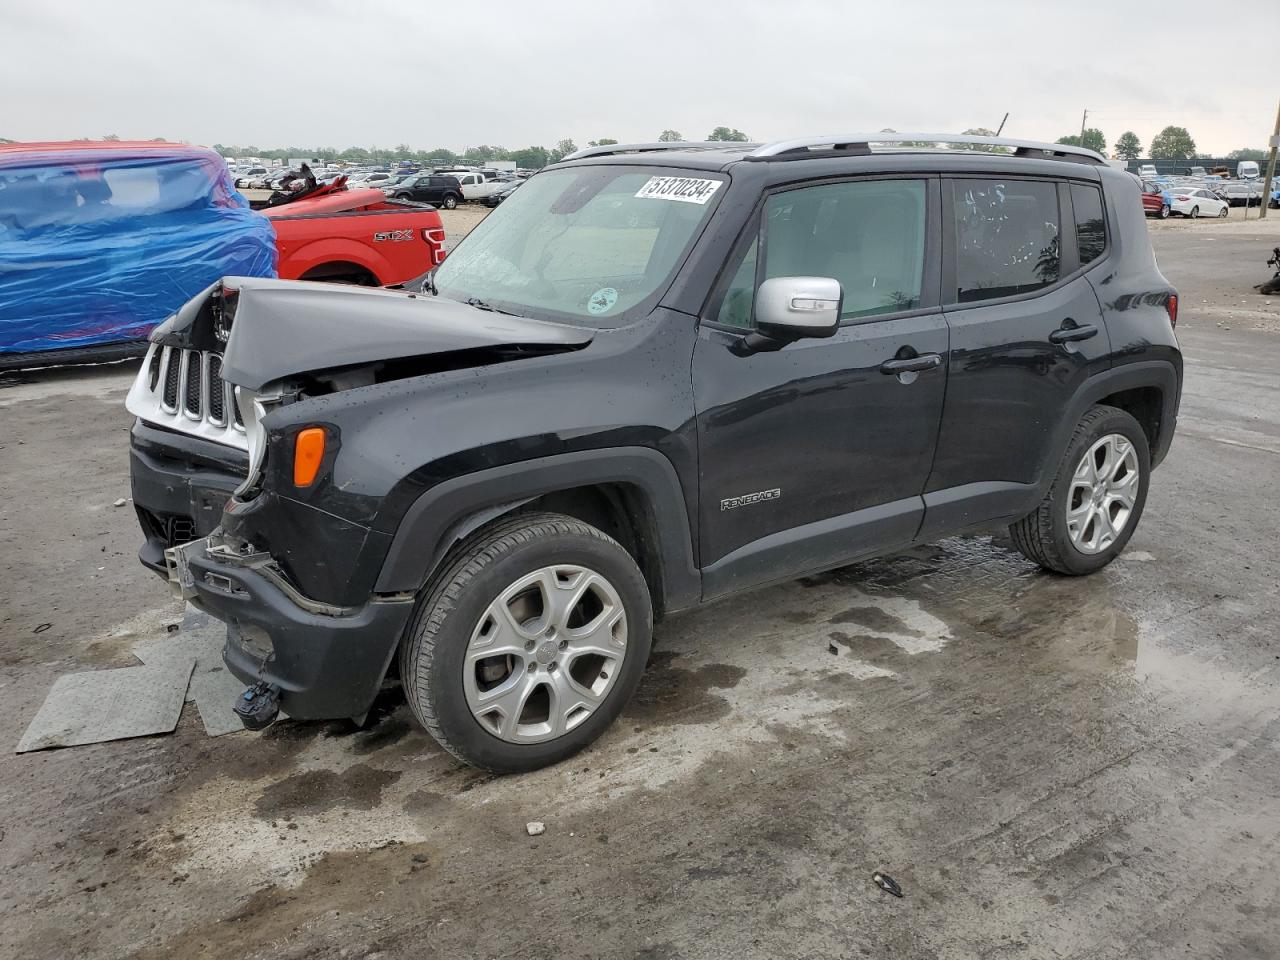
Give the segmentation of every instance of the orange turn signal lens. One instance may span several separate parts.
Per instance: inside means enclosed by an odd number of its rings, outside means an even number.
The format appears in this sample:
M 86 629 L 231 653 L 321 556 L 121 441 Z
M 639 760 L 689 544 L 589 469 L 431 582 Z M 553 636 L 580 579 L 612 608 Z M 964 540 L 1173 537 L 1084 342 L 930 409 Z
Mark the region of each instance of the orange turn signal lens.
M 296 487 L 302 488 L 309 487 L 314 481 L 324 456 L 325 448 L 325 431 L 318 427 L 305 428 L 297 434 L 295 445 L 294 471 L 293 480 Z

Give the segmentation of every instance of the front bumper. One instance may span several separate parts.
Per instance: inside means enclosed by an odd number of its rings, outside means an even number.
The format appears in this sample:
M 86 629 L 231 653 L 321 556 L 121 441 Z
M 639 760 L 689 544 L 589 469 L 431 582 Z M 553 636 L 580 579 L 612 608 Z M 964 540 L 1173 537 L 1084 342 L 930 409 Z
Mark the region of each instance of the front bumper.
M 280 688 L 280 708 L 296 719 L 325 719 L 364 716 L 375 698 L 413 610 L 413 598 L 373 599 L 358 608 L 335 608 L 307 599 L 288 583 L 265 554 L 240 555 L 215 535 L 166 551 L 167 573 L 175 589 L 198 608 L 227 623 L 228 632 L 223 658 L 233 675 L 248 685 L 261 681 Z
M 138 557 L 144 565 L 163 576 L 165 572 L 164 549 L 210 534 L 218 525 L 224 504 L 247 474 L 247 456 L 242 451 L 198 438 L 165 430 L 136 421 L 132 429 L 130 453 L 131 492 L 145 540 Z

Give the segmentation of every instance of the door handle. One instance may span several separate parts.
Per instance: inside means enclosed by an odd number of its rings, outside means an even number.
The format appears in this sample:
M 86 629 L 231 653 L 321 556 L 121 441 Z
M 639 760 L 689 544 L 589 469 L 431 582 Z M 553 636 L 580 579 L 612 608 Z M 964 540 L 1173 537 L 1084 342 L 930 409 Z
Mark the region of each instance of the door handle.
M 1057 344 L 1085 340 L 1093 337 L 1098 334 L 1098 329 L 1094 324 L 1068 327 L 1064 326 L 1050 333 L 1048 338 L 1050 342 Z
M 880 367 L 880 372 L 887 375 L 894 375 L 911 372 L 919 372 L 935 368 L 942 364 L 942 356 L 936 353 L 930 353 L 908 358 L 887 360 Z

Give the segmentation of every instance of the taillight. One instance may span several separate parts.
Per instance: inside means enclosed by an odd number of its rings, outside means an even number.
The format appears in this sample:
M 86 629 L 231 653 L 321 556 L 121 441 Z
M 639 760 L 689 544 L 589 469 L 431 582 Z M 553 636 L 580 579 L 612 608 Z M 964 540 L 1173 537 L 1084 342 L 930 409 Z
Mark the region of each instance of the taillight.
M 1179 202 L 1187 202 L 1190 198 L 1186 196 L 1178 196 L 1174 198 Z
M 444 261 L 445 257 L 445 251 L 444 247 L 445 239 L 445 231 L 443 227 L 434 227 L 422 231 L 423 239 L 428 243 L 434 246 L 433 256 L 434 264 L 438 265 Z
M 1169 318 L 1171 328 L 1176 328 L 1178 309 L 1178 294 L 1169 294 L 1166 301 L 1166 308 Z

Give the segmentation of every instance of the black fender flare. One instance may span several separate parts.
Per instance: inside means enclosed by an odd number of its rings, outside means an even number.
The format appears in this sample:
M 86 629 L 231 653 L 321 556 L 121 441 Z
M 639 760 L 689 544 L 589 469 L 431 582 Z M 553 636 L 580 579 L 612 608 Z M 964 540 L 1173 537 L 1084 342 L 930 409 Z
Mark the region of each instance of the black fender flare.
M 658 558 L 664 609 L 668 612 L 697 604 L 701 598 L 701 577 L 695 561 L 689 518 L 678 473 L 662 453 L 644 446 L 578 451 L 503 465 L 452 478 L 427 490 L 406 511 L 393 538 L 374 589 L 381 595 L 417 592 L 429 580 L 450 548 L 467 534 L 535 497 L 563 490 L 608 483 L 629 485 L 637 490 L 647 504 Z
M 1090 378 L 1083 384 L 1073 399 L 1070 416 L 1062 418 L 1056 429 L 1053 448 L 1057 455 L 1051 466 L 1054 471 L 1066 450 L 1075 427 L 1091 407 L 1109 395 L 1131 389 L 1155 386 L 1161 390 L 1162 404 L 1159 431 L 1150 452 L 1152 467 L 1158 465 L 1168 452 L 1176 425 L 1181 389 L 1181 372 L 1173 362 L 1161 359 L 1141 361 L 1117 365 Z M 1051 474 L 1044 486 L 1045 492 L 1052 483 Z

